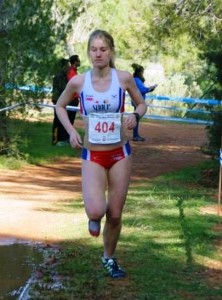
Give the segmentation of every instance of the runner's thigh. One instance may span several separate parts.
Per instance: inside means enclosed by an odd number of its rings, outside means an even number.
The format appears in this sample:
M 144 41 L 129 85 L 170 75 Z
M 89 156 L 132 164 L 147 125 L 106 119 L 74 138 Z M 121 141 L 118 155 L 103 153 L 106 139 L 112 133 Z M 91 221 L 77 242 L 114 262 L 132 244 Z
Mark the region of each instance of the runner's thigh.
M 105 197 L 105 193 L 107 178 L 106 170 L 103 167 L 96 163 L 89 161 L 83 160 L 82 163 L 82 189 L 84 202 L 87 208 L 88 206 L 92 207 L 100 207 L 104 210 L 106 200 Z
M 125 202 L 126 197 L 128 190 L 130 179 L 132 161 L 132 157 L 128 156 L 113 165 L 113 167 L 109 170 L 108 177 L 109 186 L 108 187 L 108 207 L 113 213 L 118 214 L 121 212 Z

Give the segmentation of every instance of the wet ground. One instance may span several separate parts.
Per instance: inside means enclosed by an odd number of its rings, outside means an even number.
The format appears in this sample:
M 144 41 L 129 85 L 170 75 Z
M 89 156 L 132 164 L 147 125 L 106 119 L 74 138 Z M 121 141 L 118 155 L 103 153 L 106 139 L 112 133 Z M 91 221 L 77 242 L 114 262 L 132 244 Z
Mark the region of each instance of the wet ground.
M 8 300 L 15 299 L 20 299 L 25 288 L 25 286 L 36 267 L 40 263 L 42 259 L 42 255 L 37 249 L 37 248 L 27 243 L 23 243 L 11 240 L 1 240 L 0 249 L 0 299 Z

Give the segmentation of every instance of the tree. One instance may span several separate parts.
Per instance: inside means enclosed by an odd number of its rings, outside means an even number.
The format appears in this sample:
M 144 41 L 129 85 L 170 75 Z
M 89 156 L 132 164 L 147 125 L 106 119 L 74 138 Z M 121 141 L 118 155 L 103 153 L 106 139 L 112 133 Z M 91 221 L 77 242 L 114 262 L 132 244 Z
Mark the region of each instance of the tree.
M 190 44 L 190 54 L 195 48 L 196 52 L 195 61 L 199 60 L 201 68 L 197 66 L 192 73 L 193 58 L 191 58 L 191 63 L 188 63 L 187 73 L 196 75 L 191 79 L 197 81 L 202 88 L 204 96 L 220 99 L 222 98 L 222 54 L 221 37 L 222 21 L 221 16 L 222 10 L 221 1 L 204 0 L 202 1 L 196 0 L 192 1 L 184 0 L 176 1 L 156 1 L 156 13 L 153 18 L 152 29 L 154 35 L 147 37 L 154 41 L 158 37 L 160 41 L 159 46 L 160 51 L 167 53 L 171 53 L 180 60 L 181 58 L 181 48 L 175 45 L 185 46 L 180 41 L 183 36 L 187 41 L 186 45 Z M 222 123 L 221 107 L 211 107 L 212 115 L 215 121 L 213 126 L 208 128 L 209 138 L 210 136 L 209 144 L 213 149 L 214 153 L 219 150 L 221 141 Z
M 0 58 L 0 76 L 1 80 L 0 99 L 0 108 L 16 103 L 26 102 L 31 99 L 34 102 L 43 98 L 44 94 L 42 90 L 36 89 L 30 91 L 22 92 L 16 89 L 19 85 L 31 85 L 35 87 L 41 87 L 50 82 L 58 55 L 64 55 L 66 36 L 70 29 L 70 19 L 75 20 L 79 13 L 78 11 L 81 1 L 67 1 L 39 0 L 34 1 L 31 6 L 29 0 L 2 0 L 0 3 L 0 11 L 1 15 L 0 24 Z M 1 113 L 0 130 L 0 154 L 10 154 L 10 148 L 11 138 L 7 129 L 10 121 L 10 112 Z M 12 89 L 5 89 L 5 83 L 10 83 Z M 59 13 L 65 17 L 63 19 L 57 20 Z M 64 13 L 66 8 L 69 13 Z

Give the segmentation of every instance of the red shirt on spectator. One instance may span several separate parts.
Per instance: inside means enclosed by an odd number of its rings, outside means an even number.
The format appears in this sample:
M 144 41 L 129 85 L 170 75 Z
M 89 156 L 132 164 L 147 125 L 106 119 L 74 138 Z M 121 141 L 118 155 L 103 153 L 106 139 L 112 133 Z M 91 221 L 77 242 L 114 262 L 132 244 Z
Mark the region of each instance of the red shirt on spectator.
M 74 66 L 70 66 L 69 70 L 67 74 L 67 79 L 68 81 L 73 77 L 76 75 L 77 75 L 77 68 Z M 73 96 L 73 100 L 77 98 L 79 99 L 79 95 L 76 93 L 74 93 Z
M 70 66 L 69 70 L 67 74 L 67 79 L 68 81 L 73 77 L 76 75 L 77 75 L 77 68 L 73 66 Z

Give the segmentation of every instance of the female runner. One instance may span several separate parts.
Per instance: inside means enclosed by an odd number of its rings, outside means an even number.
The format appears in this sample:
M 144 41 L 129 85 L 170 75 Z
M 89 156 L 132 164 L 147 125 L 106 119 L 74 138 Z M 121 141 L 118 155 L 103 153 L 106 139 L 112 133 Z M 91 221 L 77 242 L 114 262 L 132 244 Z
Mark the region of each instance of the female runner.
M 126 273 L 120 268 L 114 255 L 121 230 L 122 224 L 122 213 L 128 190 L 130 179 L 132 161 L 131 148 L 125 132 L 133 129 L 137 122 L 146 112 L 147 108 L 143 98 L 136 85 L 133 77 L 129 72 L 116 69 L 114 63 L 115 50 L 113 37 L 107 32 L 103 30 L 95 30 L 89 37 L 87 51 L 92 67 L 88 72 L 73 77 L 68 83 L 64 91 L 57 102 L 56 109 L 57 115 L 70 136 L 70 145 L 74 148 L 82 148 L 82 190 L 85 210 L 89 220 L 88 225 L 89 231 L 92 236 L 99 236 L 101 220 L 105 215 L 105 222 L 103 230 L 104 252 L 103 251 L 102 262 L 104 267 L 112 278 L 118 278 L 125 277 Z M 69 103 L 74 91 L 80 95 L 80 112 L 82 116 L 85 130 L 85 134 L 83 142 L 80 135 L 70 122 L 67 115 L 66 107 Z M 126 90 L 134 102 L 136 106 L 134 113 L 123 116 L 125 95 Z

